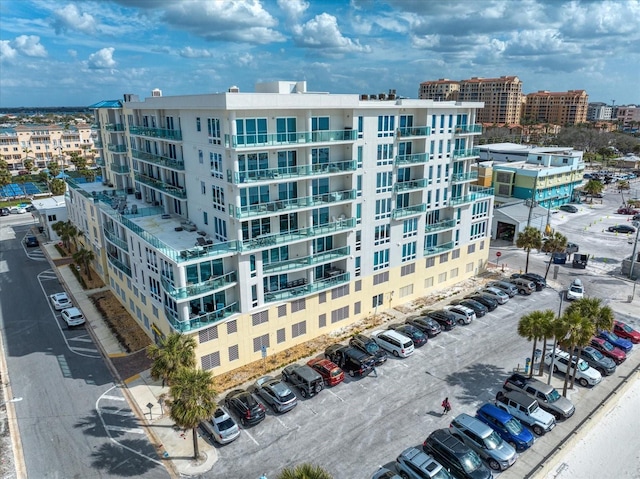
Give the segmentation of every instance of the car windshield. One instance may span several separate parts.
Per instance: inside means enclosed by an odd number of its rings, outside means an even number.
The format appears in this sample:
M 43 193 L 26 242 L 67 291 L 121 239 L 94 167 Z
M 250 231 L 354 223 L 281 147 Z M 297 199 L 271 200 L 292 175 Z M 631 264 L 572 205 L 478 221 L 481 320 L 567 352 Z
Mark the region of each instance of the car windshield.
M 560 396 L 559 392 L 555 389 L 553 389 L 549 394 L 547 397 L 547 401 L 550 403 L 557 401 L 561 396 Z
M 571 285 L 570 291 L 576 293 L 582 293 L 582 287 L 574 285 L 572 287 Z
M 624 331 L 628 333 L 632 333 L 634 332 L 633 328 L 632 328 L 626 324 L 622 323 L 618 325 L 620 326 L 619 327 L 624 330 Z
M 591 351 L 591 355 L 597 360 L 601 360 L 605 357 L 599 351 L 594 349 L 595 350 Z
M 425 337 L 425 335 L 422 331 L 415 329 L 413 329 L 409 332 L 411 333 L 411 337 L 418 339 L 421 339 Z
M 273 384 L 272 383 L 272 388 L 277 395 L 281 397 L 283 397 L 287 396 L 291 394 L 291 390 L 283 383 L 282 382 L 278 382 Z
M 602 344 L 603 348 L 607 350 L 608 351 L 613 351 L 614 349 L 613 345 L 607 341 L 604 341 Z
M 219 423 L 218 424 L 218 429 L 221 431 L 225 431 L 235 426 L 234 421 L 230 418 L 228 418 L 223 421 Z
M 607 332 L 606 335 L 608 336 L 607 340 L 610 342 L 612 341 L 616 341 L 620 339 L 617 335 L 611 332 Z
M 590 368 L 589 367 L 588 363 L 582 360 L 581 359 L 578 363 L 578 367 L 580 371 L 585 371 Z
M 513 435 L 519 435 L 523 430 L 521 423 L 514 418 L 513 418 L 509 420 L 505 423 L 505 425 L 506 429 Z
M 370 342 L 366 344 L 365 349 L 366 349 L 368 353 L 373 354 L 377 353 L 379 350 L 380 349 L 378 345 L 374 342 Z
M 481 467 L 482 463 L 478 455 L 474 451 L 470 451 L 461 458 L 461 464 L 466 473 L 471 473 L 480 467 Z
M 342 371 L 340 369 L 336 368 L 333 368 L 330 373 L 331 377 L 335 377 L 339 376 Z
M 492 431 L 491 434 L 484 439 L 485 444 L 488 450 L 493 450 L 501 446 L 503 442 L 503 439 L 494 431 Z

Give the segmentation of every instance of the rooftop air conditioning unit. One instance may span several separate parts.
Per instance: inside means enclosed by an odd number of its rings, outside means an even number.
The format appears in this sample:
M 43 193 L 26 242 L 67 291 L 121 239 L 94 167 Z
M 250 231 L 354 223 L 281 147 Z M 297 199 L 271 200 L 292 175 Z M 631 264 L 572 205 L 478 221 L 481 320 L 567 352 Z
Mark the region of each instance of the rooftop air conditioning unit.
M 379 101 L 380 100 L 384 100 L 386 99 L 386 95 L 385 93 L 382 93 L 378 94 Z
M 239 93 L 240 91 L 239 87 L 235 86 L 231 86 L 228 90 L 229 93 Z
M 161 90 L 156 88 L 152 90 L 152 97 L 162 97 L 162 92 Z
M 367 94 L 361 94 L 360 97 L 361 100 L 367 100 L 369 99 L 369 95 Z

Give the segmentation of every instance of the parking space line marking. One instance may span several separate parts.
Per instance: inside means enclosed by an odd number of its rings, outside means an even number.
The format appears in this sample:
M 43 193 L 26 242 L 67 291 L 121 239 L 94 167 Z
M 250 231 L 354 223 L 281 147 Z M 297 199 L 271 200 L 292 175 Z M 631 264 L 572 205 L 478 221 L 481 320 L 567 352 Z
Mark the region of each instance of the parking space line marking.
M 327 393 L 328 392 L 341 401 L 344 402 L 344 399 L 329 389 L 327 389 Z
M 475 322 L 478 322 L 485 325 L 485 326 L 489 326 L 487 325 L 489 324 L 479 319 L 476 319 Z
M 101 409 L 103 414 L 115 415 L 127 417 L 132 417 L 136 415 L 130 410 L 124 410 L 124 408 L 116 410 L 111 410 L 103 408 Z
M 101 399 L 105 399 L 119 401 L 125 401 L 125 397 L 107 395 L 103 395 L 101 398 Z
M 439 344 L 436 344 L 436 346 L 442 348 L 443 349 L 447 349 L 445 347 Z
M 91 341 L 93 340 L 86 336 L 81 336 L 77 337 L 69 338 L 69 341 L 88 342 L 89 343 L 93 342 Z
M 98 353 L 98 352 L 96 349 L 86 348 L 71 346 L 70 346 L 72 350 L 77 351 L 87 352 Z
M 285 429 L 290 430 L 292 429 L 286 425 L 279 417 L 275 417 L 275 418 Z
M 127 428 L 118 426 L 108 425 L 104 428 L 110 431 L 115 431 L 128 433 L 139 434 L 145 434 L 144 430 L 140 428 Z
M 244 430 L 244 431 L 249 438 L 258 446 L 259 446 L 259 444 L 249 432 L 245 429 Z

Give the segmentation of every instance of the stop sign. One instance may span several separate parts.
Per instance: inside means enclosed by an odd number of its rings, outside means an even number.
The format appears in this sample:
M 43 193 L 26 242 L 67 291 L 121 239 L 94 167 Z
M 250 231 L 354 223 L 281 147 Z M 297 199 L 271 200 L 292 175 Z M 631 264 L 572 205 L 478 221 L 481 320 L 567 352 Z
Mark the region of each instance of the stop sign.
M 497 253 L 496 251 L 496 256 L 499 258 L 501 256 L 501 252 L 499 250 Z

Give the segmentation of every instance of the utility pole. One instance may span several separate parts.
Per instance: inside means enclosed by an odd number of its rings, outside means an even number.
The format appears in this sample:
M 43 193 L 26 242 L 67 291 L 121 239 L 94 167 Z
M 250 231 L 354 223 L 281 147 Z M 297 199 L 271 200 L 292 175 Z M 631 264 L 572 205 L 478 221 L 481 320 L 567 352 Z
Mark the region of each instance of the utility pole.
M 531 222 L 532 215 L 532 211 L 534 206 L 537 187 L 537 183 L 538 177 L 536 173 L 536 176 L 534 180 L 534 186 L 532 190 L 529 208 L 529 210 L 527 222 L 527 227 L 529 227 Z

